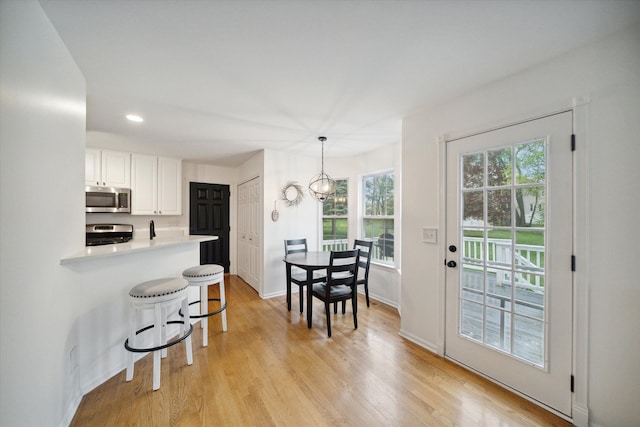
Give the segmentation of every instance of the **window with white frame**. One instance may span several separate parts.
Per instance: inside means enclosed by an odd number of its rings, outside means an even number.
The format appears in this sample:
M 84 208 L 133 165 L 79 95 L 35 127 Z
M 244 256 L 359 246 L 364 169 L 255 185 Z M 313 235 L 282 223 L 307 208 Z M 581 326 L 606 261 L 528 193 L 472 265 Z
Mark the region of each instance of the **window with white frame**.
M 372 257 L 372 261 L 390 265 L 394 265 L 394 183 L 395 179 L 394 170 L 363 176 L 362 181 L 362 221 L 363 239 L 374 241 Z
M 336 179 L 336 193 L 330 196 L 323 204 L 323 250 L 345 250 L 349 248 L 348 237 L 348 179 Z

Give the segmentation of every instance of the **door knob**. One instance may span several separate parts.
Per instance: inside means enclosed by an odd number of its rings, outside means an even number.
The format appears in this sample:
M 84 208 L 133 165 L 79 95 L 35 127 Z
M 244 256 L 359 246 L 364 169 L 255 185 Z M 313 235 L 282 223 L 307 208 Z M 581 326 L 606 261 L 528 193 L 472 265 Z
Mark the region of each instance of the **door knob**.
M 455 261 L 451 260 L 447 262 L 447 267 L 451 268 L 455 268 L 457 265 L 457 263 Z
M 453 253 L 457 251 L 457 247 L 454 245 L 450 245 L 448 249 L 449 249 L 449 251 Z

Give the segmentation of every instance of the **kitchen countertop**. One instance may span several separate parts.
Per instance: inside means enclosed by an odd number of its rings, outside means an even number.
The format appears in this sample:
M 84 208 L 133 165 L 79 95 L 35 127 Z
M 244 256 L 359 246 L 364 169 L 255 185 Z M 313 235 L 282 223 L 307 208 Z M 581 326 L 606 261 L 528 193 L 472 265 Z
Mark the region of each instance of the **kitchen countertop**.
M 136 252 L 154 250 L 166 247 L 203 242 L 203 241 L 218 240 L 217 236 L 188 235 L 190 236 L 179 236 L 157 237 L 152 240 L 146 239 L 134 239 L 128 242 L 115 244 L 87 247 L 83 250 L 72 255 L 65 257 L 60 260 L 61 265 L 116 256 L 124 255 Z

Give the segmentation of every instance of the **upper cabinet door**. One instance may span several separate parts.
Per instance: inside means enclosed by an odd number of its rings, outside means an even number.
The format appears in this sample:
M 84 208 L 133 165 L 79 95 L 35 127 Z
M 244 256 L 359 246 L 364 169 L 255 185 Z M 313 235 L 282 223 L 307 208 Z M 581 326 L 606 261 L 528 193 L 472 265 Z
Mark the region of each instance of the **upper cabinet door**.
M 130 188 L 131 184 L 130 172 L 131 168 L 130 163 L 130 153 L 106 150 L 102 150 L 101 160 L 103 184 L 104 186 L 113 187 Z
M 157 157 L 153 156 L 138 154 L 132 154 L 131 161 L 131 196 L 132 202 L 131 215 L 158 215 L 158 206 L 157 193 L 158 185 L 157 178 L 158 174 L 157 165 Z
M 167 158 L 138 154 L 132 154 L 131 171 L 132 215 L 181 215 L 182 211 L 182 163 L 181 159 Z
M 99 149 L 87 148 L 85 154 L 85 185 L 92 186 L 101 186 L 102 181 L 101 168 L 101 150 Z
M 131 178 L 130 153 L 116 151 L 87 148 L 85 156 L 85 185 L 127 188 L 131 187 Z
M 181 159 L 158 157 L 158 213 L 162 215 L 180 215 L 182 211 L 182 200 L 181 196 L 182 188 L 182 176 L 181 167 L 182 163 Z

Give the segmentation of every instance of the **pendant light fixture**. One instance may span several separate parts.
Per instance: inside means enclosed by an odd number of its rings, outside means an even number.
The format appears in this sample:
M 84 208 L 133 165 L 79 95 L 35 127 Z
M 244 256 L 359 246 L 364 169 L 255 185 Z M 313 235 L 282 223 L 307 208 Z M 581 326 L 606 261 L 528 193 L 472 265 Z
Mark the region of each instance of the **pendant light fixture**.
M 313 198 L 320 202 L 325 202 L 331 194 L 335 194 L 336 190 L 336 186 L 335 181 L 324 172 L 324 142 L 328 138 L 322 136 L 317 139 L 322 143 L 322 164 L 320 173 L 312 178 L 309 184 L 309 192 Z

